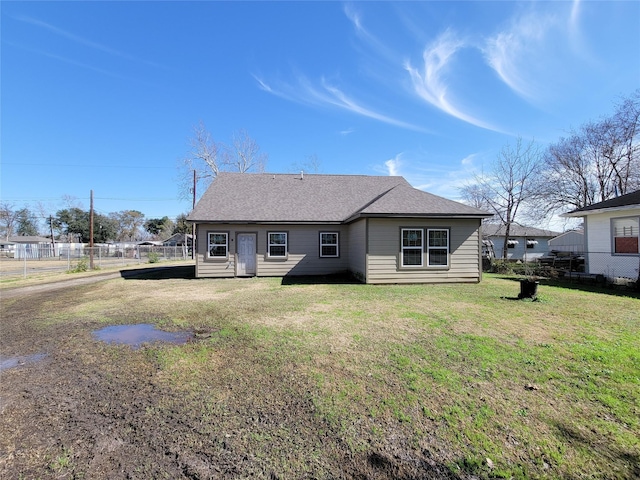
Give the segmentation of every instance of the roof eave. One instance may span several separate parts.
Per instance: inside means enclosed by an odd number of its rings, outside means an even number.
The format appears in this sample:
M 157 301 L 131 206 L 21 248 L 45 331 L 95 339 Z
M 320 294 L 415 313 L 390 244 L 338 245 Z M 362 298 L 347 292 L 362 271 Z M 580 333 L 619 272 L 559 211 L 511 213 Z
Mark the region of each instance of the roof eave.
M 578 210 L 561 214 L 558 216 L 565 218 L 569 218 L 582 217 L 587 215 L 604 213 L 622 211 L 640 209 L 640 204 L 631 204 L 633 205 L 628 205 L 616 207 L 607 207 L 598 209 L 586 210 Z
M 390 214 L 378 213 L 359 213 L 346 219 L 344 223 L 350 223 L 361 218 L 408 218 L 439 219 L 444 218 L 451 219 L 455 218 L 460 219 L 480 219 L 492 217 L 492 214 L 471 214 L 437 213 L 425 213 L 421 214 L 411 213 L 394 213 Z

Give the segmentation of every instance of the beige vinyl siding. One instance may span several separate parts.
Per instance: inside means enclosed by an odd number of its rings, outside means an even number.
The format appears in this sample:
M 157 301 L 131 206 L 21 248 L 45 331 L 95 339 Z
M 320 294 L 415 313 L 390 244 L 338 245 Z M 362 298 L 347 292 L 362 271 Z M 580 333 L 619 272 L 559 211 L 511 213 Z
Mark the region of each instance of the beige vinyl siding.
M 480 249 L 479 233 L 480 219 L 369 219 L 368 234 L 367 273 L 367 283 L 437 283 L 460 282 L 479 282 L 481 273 L 479 253 Z M 400 236 L 401 228 L 414 228 L 449 228 L 449 266 L 444 269 L 437 267 L 433 268 L 400 268 Z
M 196 266 L 196 277 L 233 277 L 236 273 L 235 263 L 236 253 L 235 243 L 239 233 L 255 233 L 257 238 L 256 269 L 256 276 L 315 275 L 321 275 L 341 272 L 349 269 L 348 258 L 348 227 L 341 225 L 223 225 L 199 224 L 198 229 Z M 229 256 L 227 261 L 207 258 L 207 232 L 220 231 L 229 232 Z M 268 232 L 287 232 L 287 256 L 283 258 L 268 258 L 267 253 Z M 320 232 L 339 232 L 339 257 L 320 257 Z
M 228 225 L 220 225 L 198 224 L 196 234 L 196 277 L 210 277 L 214 278 L 235 276 L 235 235 L 231 230 Z M 208 258 L 207 253 L 208 232 L 224 232 L 229 233 L 228 250 L 228 254 L 227 259 L 216 259 Z
M 358 278 L 365 280 L 366 278 L 366 225 L 367 219 L 362 219 L 348 226 L 348 240 L 349 238 L 348 248 L 349 270 Z

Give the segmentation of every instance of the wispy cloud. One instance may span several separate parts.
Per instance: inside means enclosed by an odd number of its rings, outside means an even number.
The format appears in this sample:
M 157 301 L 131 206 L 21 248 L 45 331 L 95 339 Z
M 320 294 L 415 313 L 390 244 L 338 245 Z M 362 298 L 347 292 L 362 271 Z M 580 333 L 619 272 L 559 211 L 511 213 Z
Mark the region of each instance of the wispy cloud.
M 457 162 L 453 161 L 447 166 L 435 164 L 429 160 L 429 154 L 425 152 L 401 152 L 394 157 L 372 168 L 376 171 L 391 176 L 403 176 L 413 187 L 438 195 L 459 201 L 461 188 L 474 177 L 476 170 L 472 163 L 482 158 L 484 154 L 474 153 Z
M 429 133 L 425 129 L 409 123 L 390 117 L 365 106 L 328 81 L 324 77 L 315 84 L 303 75 L 298 75 L 296 85 L 280 83 L 276 88 L 257 75 L 253 75 L 258 84 L 258 87 L 264 91 L 288 100 L 309 105 L 334 107 L 402 128 Z
M 535 101 L 540 93 L 536 86 L 534 70 L 541 67 L 544 63 L 543 46 L 550 30 L 556 23 L 554 16 L 530 11 L 513 18 L 507 28 L 488 39 L 482 49 L 486 60 L 489 65 L 506 85 L 519 95 L 530 101 Z
M 399 169 L 402 163 L 401 159 L 402 153 L 400 153 L 392 159 L 387 160 L 384 164 L 388 175 L 391 176 L 400 176 Z
M 408 60 L 404 66 L 410 77 L 413 90 L 420 98 L 449 115 L 476 126 L 487 129 L 497 131 L 497 128 L 492 126 L 468 113 L 464 112 L 460 107 L 456 106 L 450 98 L 448 90 L 447 75 L 456 53 L 461 49 L 467 46 L 463 40 L 455 35 L 451 30 L 446 30 L 432 43 L 423 50 L 423 64 L 421 69 L 413 66 Z
M 144 60 L 139 59 L 127 53 L 114 49 L 110 47 L 75 34 L 51 24 L 32 17 L 21 15 L 17 15 L 12 17 L 19 21 L 41 28 L 61 37 L 65 38 L 73 42 L 108 54 L 132 61 L 138 62 L 142 62 L 148 65 L 156 67 L 161 67 L 158 64 Z
M 87 64 L 62 56 L 41 50 L 31 48 L 10 42 L 5 42 L 5 44 L 17 48 L 39 55 L 43 56 L 62 62 L 79 67 L 104 75 L 123 80 L 131 80 L 130 78 L 113 72 Z

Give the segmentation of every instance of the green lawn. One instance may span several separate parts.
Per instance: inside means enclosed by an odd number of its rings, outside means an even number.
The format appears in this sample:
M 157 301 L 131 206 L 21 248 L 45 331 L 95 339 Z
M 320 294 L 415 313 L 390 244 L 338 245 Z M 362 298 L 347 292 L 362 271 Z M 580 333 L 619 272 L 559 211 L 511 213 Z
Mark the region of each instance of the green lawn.
M 635 478 L 640 472 L 640 299 L 614 291 L 592 292 L 558 286 L 540 285 L 538 301 L 516 300 L 520 284 L 510 279 L 489 275 L 478 285 L 377 286 L 333 283 L 283 285 L 280 279 L 214 280 L 117 280 L 94 285 L 72 305 L 55 304 L 47 323 L 60 326 L 81 318 L 107 324 L 151 322 L 168 329 L 195 329 L 200 340 L 184 346 L 152 346 L 134 352 L 111 346 L 99 347 L 103 355 L 116 355 L 121 369 L 128 354 L 152 365 L 158 371 L 155 380 L 174 393 L 163 402 L 147 406 L 148 414 L 159 420 L 176 411 L 189 411 L 190 427 L 206 435 L 218 435 L 259 462 L 264 471 L 282 472 L 281 478 L 335 478 L 340 459 L 367 458 L 370 467 L 417 479 L 425 465 L 439 465 L 460 478 Z

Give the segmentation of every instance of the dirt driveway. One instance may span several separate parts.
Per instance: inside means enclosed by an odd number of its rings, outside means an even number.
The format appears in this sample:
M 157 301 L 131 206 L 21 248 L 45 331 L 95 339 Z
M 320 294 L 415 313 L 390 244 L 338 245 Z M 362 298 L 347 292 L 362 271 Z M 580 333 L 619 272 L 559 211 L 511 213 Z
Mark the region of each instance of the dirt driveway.
M 87 303 L 98 287 L 94 282 L 115 280 L 120 273 L 50 285 L 3 291 L 0 348 L 3 362 L 16 359 L 1 370 L 0 427 L 0 478 L 185 479 L 267 478 L 357 478 L 362 479 L 457 478 L 443 466 L 424 458 L 394 459 L 392 454 L 373 451 L 353 452 L 329 426 L 318 420 L 312 402 L 298 395 L 278 396 L 266 390 L 259 397 L 250 398 L 239 390 L 237 356 L 233 351 L 221 355 L 212 366 L 212 377 L 202 389 L 180 389 L 158 366 L 158 357 L 171 354 L 169 350 L 132 349 L 125 345 L 117 346 L 103 344 L 92 337 L 92 332 L 109 321 L 85 313 Z M 307 386 L 296 383 L 284 371 L 272 373 L 294 391 L 304 392 Z M 293 470 L 302 473 L 293 477 L 274 468 L 270 455 L 284 463 L 291 462 Z M 118 313 L 117 321 L 136 323 L 142 319 Z M 73 321 L 57 321 L 61 312 L 72 313 Z M 175 270 L 155 270 L 153 276 L 174 275 Z M 256 450 L 247 451 L 245 440 L 256 443 Z M 136 284 L 136 288 L 154 288 L 150 285 Z M 197 332 L 205 339 L 211 332 Z

